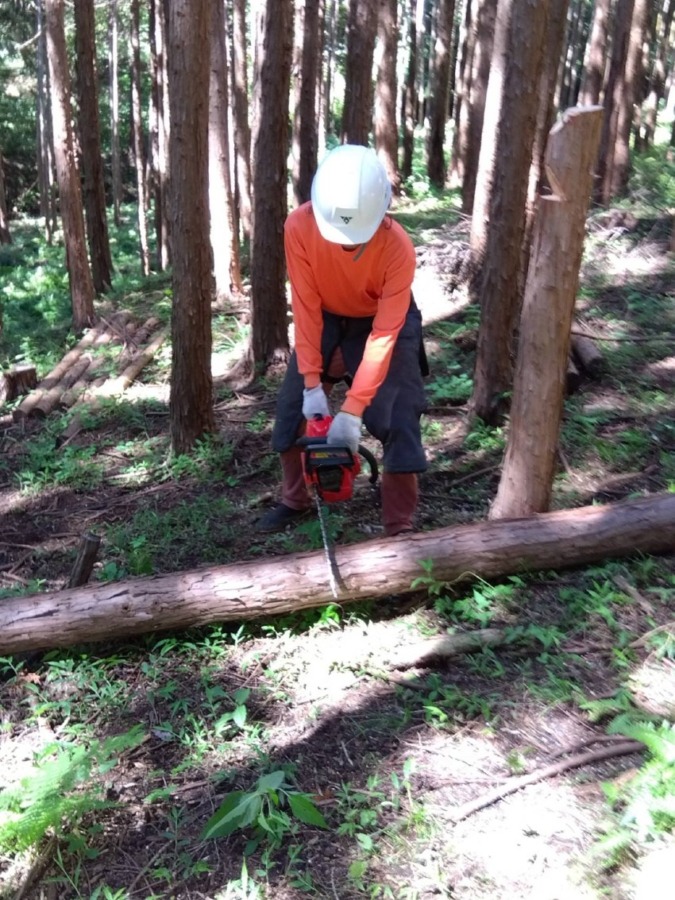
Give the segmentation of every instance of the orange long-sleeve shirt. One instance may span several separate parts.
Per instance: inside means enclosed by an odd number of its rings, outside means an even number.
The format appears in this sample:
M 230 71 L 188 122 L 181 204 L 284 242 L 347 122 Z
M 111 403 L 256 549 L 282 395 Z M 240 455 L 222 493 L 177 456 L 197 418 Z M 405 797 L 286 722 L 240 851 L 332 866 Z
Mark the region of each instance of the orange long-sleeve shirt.
M 366 344 L 364 354 L 342 407 L 344 411 L 361 417 L 387 375 L 394 345 L 409 310 L 416 259 L 412 242 L 402 227 L 387 216 L 369 242 L 354 249 L 327 241 L 320 235 L 309 201 L 288 215 L 285 226 L 285 248 L 295 329 L 295 346 L 299 369 L 307 388 L 318 386 L 323 368 L 321 354 L 322 311 L 348 317 L 374 317 L 372 329 Z

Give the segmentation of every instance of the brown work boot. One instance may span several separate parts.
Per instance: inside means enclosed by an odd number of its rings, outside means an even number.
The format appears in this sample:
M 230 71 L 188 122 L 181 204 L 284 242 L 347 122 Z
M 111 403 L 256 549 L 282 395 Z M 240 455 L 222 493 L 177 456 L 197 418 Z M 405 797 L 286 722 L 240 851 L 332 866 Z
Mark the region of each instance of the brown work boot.
M 382 519 L 386 536 L 393 536 L 414 531 L 414 521 L 418 500 L 418 482 L 417 475 L 413 473 L 391 473 L 383 472 L 381 484 Z

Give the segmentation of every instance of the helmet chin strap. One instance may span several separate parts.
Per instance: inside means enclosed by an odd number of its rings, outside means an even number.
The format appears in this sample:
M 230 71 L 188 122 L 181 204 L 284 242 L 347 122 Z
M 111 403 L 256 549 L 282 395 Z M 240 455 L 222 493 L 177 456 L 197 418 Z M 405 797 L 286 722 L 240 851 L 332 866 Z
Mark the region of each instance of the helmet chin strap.
M 365 242 L 360 245 L 354 256 L 352 261 L 355 262 L 359 259 L 365 250 L 367 246 L 368 242 Z

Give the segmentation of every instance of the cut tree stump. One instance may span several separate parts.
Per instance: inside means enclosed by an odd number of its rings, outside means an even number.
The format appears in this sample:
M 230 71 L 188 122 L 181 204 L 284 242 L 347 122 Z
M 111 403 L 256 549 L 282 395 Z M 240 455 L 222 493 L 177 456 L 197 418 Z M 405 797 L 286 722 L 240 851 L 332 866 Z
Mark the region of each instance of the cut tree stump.
M 37 381 L 36 366 L 29 364 L 13 366 L 11 369 L 0 372 L 0 405 L 5 402 L 9 402 L 24 394 L 28 393 L 36 387 Z
M 323 550 L 155 576 L 7 599 L 0 602 L 0 654 L 112 639 L 227 621 L 238 622 L 335 603 Z M 482 522 L 335 548 L 336 561 L 344 588 L 339 603 L 368 598 L 384 598 L 411 592 L 413 581 L 424 573 L 420 563 L 431 564 L 432 575 L 441 582 L 452 583 L 473 578 L 494 578 L 518 572 L 566 568 L 638 553 L 669 553 L 675 551 L 675 494 L 665 493 L 612 504 L 539 514 L 528 518 Z
M 72 588 L 84 585 L 88 582 L 95 563 L 101 541 L 100 536 L 88 532 L 82 537 L 75 562 L 68 583 L 68 587 Z

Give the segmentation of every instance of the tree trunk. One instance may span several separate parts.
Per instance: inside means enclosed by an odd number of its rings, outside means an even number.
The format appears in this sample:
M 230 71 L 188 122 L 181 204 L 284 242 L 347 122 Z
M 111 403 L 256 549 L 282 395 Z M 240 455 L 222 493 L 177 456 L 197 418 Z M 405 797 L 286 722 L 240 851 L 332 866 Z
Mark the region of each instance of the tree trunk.
M 316 97 L 319 71 L 319 0 L 299 0 L 296 4 L 296 35 L 295 39 L 296 57 L 294 62 L 295 74 L 295 98 L 293 116 L 293 170 L 292 177 L 295 200 L 298 205 L 310 199 L 311 184 L 317 167 L 318 147 Z
M 347 50 L 345 74 L 345 91 L 341 133 L 341 138 L 343 143 L 368 145 L 372 125 L 373 103 L 373 88 L 372 73 L 377 22 L 378 3 L 367 0 L 350 0 L 347 39 Z
M 170 185 L 172 252 L 173 259 L 172 356 L 170 411 L 172 446 L 175 453 L 184 453 L 193 449 L 197 439 L 215 430 L 212 402 L 211 345 L 211 278 L 212 264 L 209 230 L 208 180 L 208 119 L 210 20 L 207 0 L 173 0 L 168 20 L 169 90 L 171 124 L 170 143 L 171 174 Z
M 79 0 L 74 5 L 76 57 L 76 80 L 79 109 L 78 121 L 83 177 L 83 195 L 93 283 L 97 293 L 104 293 L 111 288 L 113 269 L 109 242 L 101 141 L 95 37 L 95 19 L 94 0 Z
M 607 172 L 605 194 L 606 199 L 625 196 L 627 192 L 631 166 L 630 143 L 633 125 L 635 102 L 641 102 L 641 83 L 643 76 L 643 42 L 647 26 L 650 0 L 635 0 L 631 23 L 624 78 L 619 81 L 623 86 L 618 98 L 616 137 L 612 159 L 612 169 Z
M 0 244 L 8 244 L 12 242 L 11 231 L 10 233 L 6 201 L 5 184 L 4 167 L 2 153 L 0 149 Z
M 37 127 L 37 161 L 40 204 L 40 213 L 44 221 L 44 232 L 47 243 L 51 245 L 53 233 L 56 227 L 56 214 L 54 198 L 54 159 L 53 136 L 49 98 L 50 94 L 46 35 L 44 25 L 44 0 L 39 0 L 35 3 L 37 40 L 36 57 L 37 95 L 36 111 Z
M 431 184 L 439 188 L 444 187 L 446 175 L 446 165 L 444 152 L 448 102 L 448 97 L 455 0 L 438 0 L 436 20 L 435 42 L 432 55 L 432 83 L 429 102 L 429 123 L 427 153 L 427 171 Z
M 398 45 L 397 0 L 380 0 L 375 53 L 376 76 L 373 131 L 375 148 L 384 166 L 394 194 L 399 195 L 401 187 L 401 176 L 398 163 L 398 130 L 396 116 L 397 88 L 397 76 L 396 65 Z
M 121 224 L 122 183 L 119 132 L 119 22 L 117 4 L 117 0 L 110 0 L 108 45 L 109 45 L 108 59 L 110 104 L 110 133 L 111 155 L 111 186 L 114 223 L 118 228 Z
M 458 152 L 461 160 L 458 164 L 463 172 L 462 186 L 462 212 L 466 215 L 471 215 L 473 210 L 481 151 L 482 138 L 490 70 L 494 43 L 498 0 L 480 0 L 477 12 L 473 23 L 469 46 L 471 55 L 467 63 L 469 69 L 467 73 L 468 83 L 464 92 L 465 100 L 462 104 L 462 110 L 459 123 Z
M 520 272 L 522 268 L 521 250 L 525 227 L 525 214 L 529 171 L 532 158 L 538 103 L 538 90 L 526 91 L 526 85 L 539 85 L 543 63 L 548 5 L 534 0 L 499 0 L 493 57 L 487 96 L 477 184 L 471 228 L 472 273 L 470 296 L 480 305 L 481 317 L 475 366 L 472 405 L 473 414 L 492 425 L 500 420 L 506 405 L 505 399 L 512 386 L 512 342 L 521 300 Z
M 69 278 L 74 330 L 80 332 L 94 323 L 94 288 L 88 262 L 79 172 L 77 164 L 71 120 L 70 97 L 71 93 L 64 25 L 64 0 L 46 0 L 46 31 L 52 102 L 52 115 L 57 176 L 59 188 L 59 201 L 66 251 L 66 265 Z
M 259 54 L 258 87 L 259 106 L 257 110 L 254 140 L 254 213 L 252 243 L 251 285 L 252 307 L 250 361 L 255 373 L 263 372 L 275 360 L 287 358 L 289 348 L 288 335 L 285 258 L 284 254 L 283 231 L 287 210 L 287 164 L 289 93 L 293 11 L 292 0 L 267 0 L 261 26 Z
M 657 23 L 655 38 L 655 56 L 651 73 L 644 121 L 640 136 L 640 151 L 643 152 L 653 144 L 655 134 L 659 107 L 664 96 L 666 84 L 668 53 L 670 49 L 670 34 L 675 13 L 675 0 L 668 0 L 659 17 Z
M 519 292 L 522 294 L 526 282 L 537 203 L 537 199 L 542 190 L 544 179 L 544 157 L 548 137 L 555 118 L 554 96 L 557 82 L 559 63 L 564 42 L 566 18 L 569 4 L 568 0 L 549 0 L 549 13 L 547 22 L 545 44 L 547 52 L 542 69 L 539 83 L 535 133 L 528 185 L 525 219 L 525 230 L 521 248 L 521 265 L 519 285 Z
M 594 14 L 593 21 L 579 100 L 580 105 L 598 105 L 601 101 L 605 69 L 606 52 L 612 0 L 595 0 Z
M 139 0 L 132 0 L 130 17 L 131 83 L 131 125 L 137 194 L 137 216 L 139 239 L 139 249 L 142 275 L 147 276 L 150 271 L 150 263 L 146 217 L 146 212 L 148 207 L 144 142 L 142 112 L 141 89 L 140 21 Z
M 337 22 L 338 0 L 323 0 L 324 8 L 324 71 L 322 97 L 322 104 L 323 110 L 322 117 L 324 122 L 325 134 L 320 134 L 319 139 L 321 148 L 325 151 L 325 138 L 335 133 L 332 108 L 336 66 L 335 41 Z
M 473 7 L 472 0 L 464 0 L 462 21 L 459 27 L 457 55 L 455 63 L 454 81 L 453 120 L 453 134 L 451 155 L 448 176 L 448 186 L 453 188 L 462 186 L 464 178 L 464 162 L 462 158 L 460 148 L 462 144 L 460 133 L 460 127 L 469 99 L 471 63 L 473 55 L 473 20 L 472 13 Z
M 612 38 L 612 49 L 603 102 L 605 112 L 596 177 L 596 185 L 595 198 L 598 203 L 608 206 L 612 196 L 611 189 L 617 141 L 620 111 L 625 101 L 625 88 L 626 68 L 635 0 L 617 0 Z
M 675 495 L 669 492 L 603 506 L 590 506 L 519 519 L 459 525 L 417 535 L 375 540 L 336 548 L 337 565 L 345 588 L 338 602 L 344 603 L 366 598 L 381 598 L 412 591 L 411 584 L 424 573 L 419 561 L 429 564 L 432 578 L 444 584 L 472 578 L 495 579 L 508 574 L 575 567 L 635 554 L 672 553 L 675 542 Z M 317 607 L 334 602 L 323 550 L 150 577 L 144 577 L 36 595 L 6 598 L 0 604 L 0 654 L 125 637 L 227 621 L 237 622 Z
M 252 229 L 252 195 L 251 146 L 251 133 L 249 121 L 249 95 L 247 69 L 246 8 L 246 0 L 232 0 L 232 62 L 234 141 L 236 163 L 235 196 L 243 237 L 250 237 Z
M 550 133 L 545 160 L 546 172 L 553 194 L 540 197 L 529 274 L 524 296 L 507 447 L 498 490 L 490 515 L 492 519 L 523 516 L 549 509 L 554 475 L 567 374 L 571 327 L 582 255 L 586 218 L 592 187 L 592 169 L 597 153 L 602 121 L 601 106 L 570 109 Z
M 150 0 L 149 14 L 152 64 L 151 120 L 153 124 L 153 133 L 152 137 L 155 227 L 158 267 L 162 272 L 169 266 L 171 259 L 171 241 L 169 207 L 169 168 L 170 114 L 167 79 L 166 26 L 163 0 Z
M 213 0 L 210 4 L 211 57 L 209 95 L 209 186 L 210 236 L 214 267 L 215 297 L 220 303 L 230 301 L 235 293 L 240 294 L 243 289 L 240 267 L 239 245 L 235 225 L 235 213 L 230 171 L 229 108 L 229 88 L 226 34 L 226 21 L 224 0 Z
M 583 0 L 573 0 L 568 5 L 566 42 L 563 39 L 563 46 L 556 59 L 560 61 L 561 72 L 559 80 L 560 84 L 558 104 L 559 109 L 566 109 L 574 105 L 574 85 L 576 77 L 576 67 L 579 51 L 579 46 L 582 16 L 582 6 Z
M 417 36 L 415 11 L 417 0 L 410 0 L 408 32 L 408 58 L 405 82 L 402 94 L 402 113 L 403 131 L 401 176 L 405 180 L 411 176 L 414 150 L 414 133 L 416 122 L 416 104 L 415 87 L 418 62 L 417 53 Z

